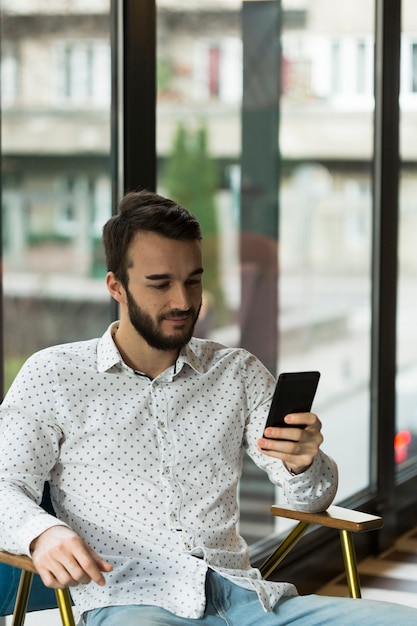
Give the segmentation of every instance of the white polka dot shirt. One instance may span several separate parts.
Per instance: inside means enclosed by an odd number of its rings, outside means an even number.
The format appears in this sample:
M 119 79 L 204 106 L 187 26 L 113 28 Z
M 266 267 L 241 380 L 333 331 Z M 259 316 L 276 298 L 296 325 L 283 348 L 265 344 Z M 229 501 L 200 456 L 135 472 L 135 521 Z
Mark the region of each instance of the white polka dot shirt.
M 179 355 L 176 363 L 153 380 L 126 367 L 113 341 L 110 327 L 102 338 L 52 347 L 38 352 L 27 361 L 6 396 L 1 409 L 0 456 L 0 545 L 5 549 L 28 554 L 31 540 L 58 521 L 38 507 L 45 479 L 50 481 L 52 501 L 60 523 L 69 525 L 115 568 L 106 576 L 107 586 L 79 585 L 71 590 L 78 613 L 107 605 L 136 604 L 158 605 L 183 617 L 201 618 L 205 607 L 205 577 L 208 566 L 242 586 L 255 589 L 266 611 L 271 609 L 281 596 L 297 593 L 291 584 L 262 581 L 258 571 L 250 566 L 247 545 L 238 532 L 238 484 L 245 450 L 268 474 L 271 481 L 282 486 L 289 503 L 302 510 L 323 510 L 334 498 L 338 474 L 334 462 L 321 451 L 308 471 L 292 477 L 281 462 L 259 453 L 255 442 L 262 434 L 274 387 L 274 378 L 256 358 L 243 349 L 231 349 L 207 340 L 192 339 Z

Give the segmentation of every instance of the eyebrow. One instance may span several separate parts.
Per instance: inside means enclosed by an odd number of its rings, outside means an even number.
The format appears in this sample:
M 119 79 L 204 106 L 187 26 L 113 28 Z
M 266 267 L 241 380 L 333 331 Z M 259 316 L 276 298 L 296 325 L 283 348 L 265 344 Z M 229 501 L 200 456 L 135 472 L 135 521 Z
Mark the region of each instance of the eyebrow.
M 151 280 L 164 280 L 172 278 L 172 274 L 153 274 L 145 276 L 146 279 Z M 193 276 L 200 275 L 204 272 L 203 268 L 199 268 L 190 273 L 191 274 L 187 277 L 189 278 Z

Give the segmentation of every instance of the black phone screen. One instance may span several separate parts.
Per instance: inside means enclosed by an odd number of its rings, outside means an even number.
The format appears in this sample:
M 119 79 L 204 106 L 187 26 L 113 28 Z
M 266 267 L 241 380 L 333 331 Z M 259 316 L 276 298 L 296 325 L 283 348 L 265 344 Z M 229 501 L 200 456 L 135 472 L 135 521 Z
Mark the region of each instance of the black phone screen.
M 273 398 L 267 419 L 265 428 L 269 426 L 282 427 L 291 427 L 283 421 L 286 414 L 294 413 L 310 412 L 319 381 L 320 375 L 319 371 L 307 371 L 303 372 L 291 372 L 279 374 Z

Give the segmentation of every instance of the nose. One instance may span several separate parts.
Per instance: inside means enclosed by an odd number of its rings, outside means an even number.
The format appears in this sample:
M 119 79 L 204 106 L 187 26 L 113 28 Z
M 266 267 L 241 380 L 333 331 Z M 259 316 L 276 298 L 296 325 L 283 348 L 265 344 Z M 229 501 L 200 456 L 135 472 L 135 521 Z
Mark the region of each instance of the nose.
M 171 308 L 177 310 L 186 311 L 190 308 L 191 304 L 191 300 L 186 286 L 182 284 L 175 285 L 172 295 L 171 304 Z

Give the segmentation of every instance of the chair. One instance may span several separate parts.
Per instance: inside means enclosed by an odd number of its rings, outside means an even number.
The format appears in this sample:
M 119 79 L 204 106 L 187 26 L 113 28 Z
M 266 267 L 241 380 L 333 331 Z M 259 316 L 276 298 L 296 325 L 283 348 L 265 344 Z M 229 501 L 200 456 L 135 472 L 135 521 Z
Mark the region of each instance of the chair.
M 356 556 L 352 533 L 358 533 L 382 528 L 383 522 L 381 517 L 332 505 L 326 511 L 317 513 L 308 513 L 296 511 L 285 505 L 273 505 L 270 510 L 273 515 L 298 521 L 298 523 L 265 562 L 261 565 L 260 570 L 264 578 L 268 578 L 284 558 L 312 525 L 318 525 L 339 530 L 343 557 L 349 593 L 350 598 L 361 598 L 360 581 L 357 566 Z
M 75 626 L 69 589 L 60 589 L 54 590 L 44 586 L 30 557 L 22 555 L 17 555 L 4 551 L 0 551 L 0 623 L 2 617 L 13 614 L 12 626 L 23 626 L 27 612 L 59 608 L 63 626 Z M 49 482 L 45 482 L 41 505 L 50 515 L 55 515 L 50 496 Z
M 12 626 L 23 626 L 28 609 L 33 610 L 41 610 L 59 607 L 59 609 L 63 626 L 75 626 L 69 589 L 60 589 L 52 590 L 45 587 L 41 581 L 31 558 L 23 555 L 16 555 L 0 550 L 0 587 L 2 594 L 0 601 L 0 616 L 13 614 Z M 33 583 L 32 599 L 30 598 Z
M 353 598 L 361 598 L 360 585 L 352 533 L 368 531 L 381 528 L 383 523 L 380 517 L 336 506 L 330 506 L 325 512 L 315 513 L 307 513 L 296 511 L 285 505 L 272 505 L 271 510 L 272 514 L 278 516 L 298 521 L 297 525 L 287 536 L 273 553 L 262 565 L 260 569 L 264 578 L 269 577 L 282 560 L 301 538 L 310 526 L 319 525 L 339 530 L 349 591 L 349 595 Z M 16 589 L 9 591 L 6 606 L 7 612 L 0 612 L 0 616 L 10 614 L 13 609 L 12 598 L 16 597 L 14 608 L 13 626 L 23 626 L 28 606 L 28 601 L 34 574 L 36 580 L 36 569 L 31 559 L 26 556 L 17 556 L 0 550 L 0 564 L 7 564 L 0 567 L 0 588 L 1 590 L 1 579 L 5 574 L 1 567 L 10 566 L 8 578 L 10 586 Z M 68 590 L 55 590 L 57 604 L 60 611 L 63 626 L 75 626 L 70 597 Z M 31 609 L 52 608 L 54 604 L 49 596 L 46 603 L 42 606 L 42 597 L 39 602 L 39 594 L 43 596 L 52 590 L 39 587 L 38 596 L 38 606 Z M 17 582 L 12 578 L 16 568 L 21 569 L 21 573 L 19 587 L 16 594 Z

